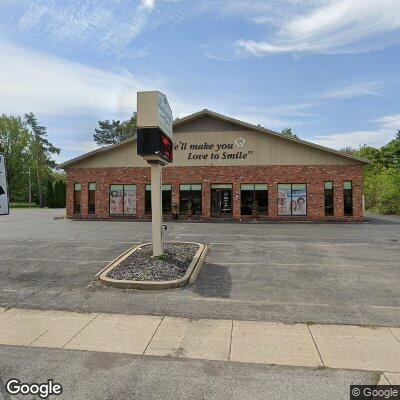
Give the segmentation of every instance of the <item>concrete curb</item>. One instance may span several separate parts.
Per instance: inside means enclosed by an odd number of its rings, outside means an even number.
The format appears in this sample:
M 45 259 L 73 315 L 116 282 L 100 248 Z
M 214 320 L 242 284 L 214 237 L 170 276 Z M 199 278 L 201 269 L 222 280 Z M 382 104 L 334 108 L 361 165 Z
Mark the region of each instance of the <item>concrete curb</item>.
M 208 245 L 205 245 L 203 250 L 200 256 L 199 260 L 194 269 L 189 279 L 189 284 L 193 284 L 196 282 L 199 275 L 201 271 L 204 264 L 204 261 L 207 254 L 209 248 Z
M 144 281 L 122 280 L 118 280 L 107 277 L 108 273 L 119 265 L 119 264 L 136 251 L 145 246 L 151 245 L 151 243 L 147 243 L 135 246 L 128 250 L 118 257 L 102 271 L 100 273 L 99 277 L 100 281 L 109 286 L 120 288 L 131 289 L 154 290 L 167 289 L 181 287 L 187 284 L 191 276 L 196 269 L 197 274 L 193 281 L 195 282 L 203 264 L 205 256 L 201 257 L 205 250 L 206 246 L 200 243 L 194 242 L 165 242 L 168 243 L 180 243 L 195 244 L 199 247 L 191 263 L 183 277 L 172 281 Z

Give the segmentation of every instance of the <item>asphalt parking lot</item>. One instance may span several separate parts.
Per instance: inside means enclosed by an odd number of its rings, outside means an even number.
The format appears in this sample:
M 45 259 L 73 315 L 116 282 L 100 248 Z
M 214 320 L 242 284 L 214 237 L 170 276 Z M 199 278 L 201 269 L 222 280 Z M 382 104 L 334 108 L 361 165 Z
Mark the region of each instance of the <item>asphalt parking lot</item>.
M 210 251 L 198 282 L 185 288 L 154 292 L 116 289 L 99 286 L 93 278 L 105 265 L 134 244 L 150 241 L 150 223 L 130 221 L 72 221 L 61 218 L 64 210 L 16 209 L 10 216 L 0 217 L 0 306 L 30 308 L 182 316 L 194 318 L 230 318 L 246 320 L 258 320 L 400 326 L 400 218 L 369 215 L 366 223 L 340 224 L 274 223 L 266 224 L 206 223 L 168 223 L 167 240 L 197 241 L 210 244 Z

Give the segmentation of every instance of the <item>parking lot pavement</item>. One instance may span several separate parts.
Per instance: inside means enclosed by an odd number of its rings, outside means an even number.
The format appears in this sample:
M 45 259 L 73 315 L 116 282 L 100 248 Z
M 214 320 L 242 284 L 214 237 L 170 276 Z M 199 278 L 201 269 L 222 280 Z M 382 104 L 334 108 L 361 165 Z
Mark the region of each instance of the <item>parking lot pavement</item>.
M 77 310 L 89 312 L 109 312 L 129 314 L 169 315 L 196 318 L 208 318 L 349 324 L 388 326 L 400 326 L 400 218 L 369 215 L 366 223 L 338 224 L 275 223 L 265 224 L 209 223 L 168 223 L 167 240 L 197 241 L 210 244 L 210 250 L 203 270 L 196 284 L 182 289 L 150 292 L 102 287 L 93 281 L 94 276 L 111 260 L 134 244 L 151 241 L 151 223 L 130 221 L 73 221 L 62 219 L 63 210 L 22 210 L 12 210 L 11 216 L 1 217 L 0 246 L 0 307 Z
M 377 376 L 371 372 L 272 366 L 241 363 L 233 363 L 217 361 L 143 356 L 85 351 L 5 346 L 0 345 L 0 399 L 10 399 L 3 386 L 8 379 L 16 378 L 25 383 L 41 383 L 51 379 L 63 386 L 63 394 L 57 398 L 83 400 L 100 399 L 169 399 L 178 400 L 182 399 L 202 400 L 206 399 L 221 400 L 226 399 L 255 400 L 260 399 L 311 400 L 349 399 L 349 384 L 373 384 Z

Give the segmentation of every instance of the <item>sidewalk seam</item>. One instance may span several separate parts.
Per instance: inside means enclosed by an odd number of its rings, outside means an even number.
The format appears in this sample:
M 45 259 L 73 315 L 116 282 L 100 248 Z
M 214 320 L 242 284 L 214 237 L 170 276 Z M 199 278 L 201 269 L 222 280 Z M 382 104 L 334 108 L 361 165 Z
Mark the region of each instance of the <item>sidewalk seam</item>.
M 48 329 L 46 330 L 37 337 L 32 341 L 27 345 L 30 346 L 37 340 L 44 335 L 50 330 Z
M 233 332 L 233 328 L 234 320 L 232 320 L 231 325 L 230 343 L 229 348 L 228 361 L 231 361 L 231 356 L 232 346 Z
M 324 366 L 325 368 L 325 365 L 321 354 L 315 340 L 310 328 L 308 324 L 306 324 L 307 327 L 313 342 L 317 352 L 321 361 L 323 367 Z
M 145 355 L 145 353 L 147 350 L 149 346 L 156 334 L 163 321 L 165 318 L 165 316 L 163 316 L 160 321 L 157 327 L 151 337 L 145 348 L 146 349 L 144 349 L 142 354 Z
M 99 313 L 98 313 L 87 323 L 74 335 L 62 346 L 61 345 L 61 349 L 63 349 L 78 335 L 91 323 L 101 314 Z
M 394 338 L 400 343 L 400 339 L 392 332 L 391 327 L 387 327 L 387 328 Z

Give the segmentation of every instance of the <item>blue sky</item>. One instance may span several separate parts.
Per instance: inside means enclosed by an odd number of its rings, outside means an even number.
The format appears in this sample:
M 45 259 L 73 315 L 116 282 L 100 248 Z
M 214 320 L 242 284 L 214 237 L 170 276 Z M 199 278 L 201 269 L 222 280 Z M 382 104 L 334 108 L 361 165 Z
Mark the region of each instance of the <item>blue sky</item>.
M 0 0 L 0 113 L 19 115 L 32 111 L 48 129 L 49 137 L 62 151 L 58 161 L 63 161 L 94 148 L 92 137 L 98 119 L 127 118 L 136 109 L 136 91 L 159 89 L 168 96 L 175 116 L 182 116 L 206 108 L 279 131 L 290 126 L 301 138 L 334 148 L 367 144 L 379 146 L 389 141 L 400 127 L 400 0 L 99 0 Z

